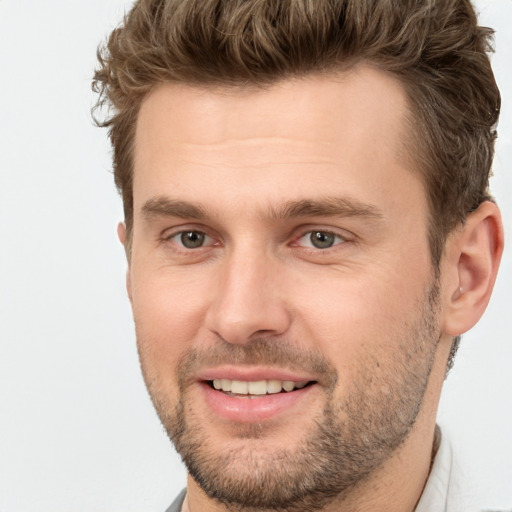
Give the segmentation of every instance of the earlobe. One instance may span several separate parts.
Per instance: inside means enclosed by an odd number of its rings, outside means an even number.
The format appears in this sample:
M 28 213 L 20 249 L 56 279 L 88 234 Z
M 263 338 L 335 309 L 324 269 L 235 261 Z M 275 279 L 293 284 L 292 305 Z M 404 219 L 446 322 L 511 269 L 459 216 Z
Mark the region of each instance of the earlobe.
M 126 226 L 124 222 L 119 222 L 117 228 L 117 232 L 118 238 L 121 243 L 124 247 L 125 244 L 126 236 Z
M 488 201 L 481 204 L 477 210 L 469 214 L 463 227 L 447 242 L 450 246 L 450 260 L 448 264 L 452 267 L 454 278 L 451 283 L 452 290 L 447 290 L 448 300 L 446 306 L 444 318 L 444 332 L 452 336 L 456 336 L 465 332 L 475 325 L 483 314 L 488 304 L 495 281 L 503 249 L 503 230 L 500 212 L 498 208 L 494 203 Z
M 120 241 L 126 249 L 126 226 L 124 222 L 120 222 L 117 227 L 117 234 Z M 132 302 L 132 292 L 130 272 L 130 267 L 128 267 L 126 274 L 126 288 L 127 292 L 130 302 Z

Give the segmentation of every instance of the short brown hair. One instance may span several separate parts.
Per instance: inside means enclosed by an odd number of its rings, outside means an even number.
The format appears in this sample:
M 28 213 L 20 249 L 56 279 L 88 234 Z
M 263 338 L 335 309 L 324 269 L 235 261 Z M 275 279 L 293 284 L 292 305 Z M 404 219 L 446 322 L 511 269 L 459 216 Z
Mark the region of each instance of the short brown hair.
M 500 106 L 500 96 L 487 55 L 492 49 L 492 30 L 478 26 L 475 12 L 469 0 L 236 0 L 139 0 L 98 51 L 99 66 L 95 73 L 93 87 L 99 94 L 95 119 L 98 125 L 108 127 L 112 144 L 115 182 L 122 195 L 129 241 L 133 221 L 132 156 L 137 116 L 142 101 L 156 85 L 166 82 L 229 86 L 263 86 L 288 78 L 348 68 L 360 62 L 367 62 L 395 75 L 405 87 L 411 107 L 411 153 L 426 186 L 430 209 L 429 241 L 434 265 L 438 267 L 448 233 L 482 202 L 490 199 L 488 185 Z M 107 116 L 100 120 L 98 113 L 108 106 Z

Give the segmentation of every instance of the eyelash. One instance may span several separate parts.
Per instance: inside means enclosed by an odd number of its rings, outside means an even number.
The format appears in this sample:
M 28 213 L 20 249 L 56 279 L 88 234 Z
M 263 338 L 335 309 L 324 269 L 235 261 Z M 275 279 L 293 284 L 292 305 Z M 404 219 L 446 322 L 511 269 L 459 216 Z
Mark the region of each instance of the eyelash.
M 173 242 L 174 238 L 182 236 L 187 233 L 195 233 L 203 236 L 207 239 L 214 240 L 214 237 L 210 236 L 205 230 L 201 229 L 181 229 L 168 234 L 164 234 L 160 239 L 160 242 L 166 243 L 170 243 L 178 247 L 180 251 L 188 252 L 203 248 L 206 246 L 202 245 L 196 248 L 188 248 L 181 244 L 177 241 Z M 211 244 L 214 245 L 219 245 L 217 244 Z
M 329 253 L 340 246 L 353 241 L 353 236 L 344 235 L 329 229 L 309 228 L 301 231 L 299 236 L 294 237 L 288 245 L 292 247 L 298 247 L 306 251 L 317 254 L 325 253 Z M 192 228 L 188 229 L 180 229 L 177 231 L 173 231 L 169 234 L 163 233 L 159 240 L 162 243 L 170 243 L 180 252 L 189 254 L 192 252 L 199 252 L 200 249 L 205 249 L 221 245 L 220 242 L 215 242 L 215 237 L 209 234 L 206 230 L 198 228 Z M 309 235 L 310 237 L 315 233 L 320 233 L 324 235 L 335 237 L 333 245 L 323 248 L 309 246 L 299 245 L 299 241 Z M 204 236 L 206 240 L 211 239 L 214 243 L 201 244 L 200 246 L 194 248 L 186 247 L 178 241 L 173 239 L 184 235 L 186 233 L 195 233 Z
M 308 236 L 311 240 L 312 234 L 320 234 L 330 236 L 336 238 L 332 245 L 324 248 L 308 246 L 299 246 L 304 249 L 313 251 L 318 252 L 327 252 L 332 249 L 349 241 L 349 238 L 329 229 L 310 229 L 303 231 L 300 236 L 294 239 L 294 242 L 292 242 L 292 246 L 298 245 L 298 241 Z

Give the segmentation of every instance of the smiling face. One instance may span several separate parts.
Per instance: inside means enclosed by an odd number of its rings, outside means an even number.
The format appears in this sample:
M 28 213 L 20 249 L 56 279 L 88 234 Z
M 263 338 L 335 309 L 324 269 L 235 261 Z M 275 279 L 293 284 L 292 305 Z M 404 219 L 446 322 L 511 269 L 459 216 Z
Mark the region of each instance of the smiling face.
M 431 263 L 427 234 L 428 208 L 423 185 L 403 154 L 406 100 L 400 84 L 384 73 L 362 66 L 349 73 L 282 82 L 264 90 L 204 89 L 168 84 L 157 87 L 142 105 L 137 124 L 134 167 L 134 224 L 128 286 L 133 308 L 141 363 L 146 383 L 161 419 L 195 479 L 208 495 L 225 503 L 291 510 L 295 506 L 321 507 L 336 497 L 349 496 L 354 486 L 380 470 L 408 440 L 422 414 L 440 334 L 438 288 Z

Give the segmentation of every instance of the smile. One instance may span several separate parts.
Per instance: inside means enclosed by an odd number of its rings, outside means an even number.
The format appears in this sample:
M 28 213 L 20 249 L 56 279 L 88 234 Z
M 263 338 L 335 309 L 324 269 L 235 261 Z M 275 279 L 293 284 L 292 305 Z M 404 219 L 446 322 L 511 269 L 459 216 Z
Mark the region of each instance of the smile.
M 321 388 L 316 380 L 309 380 L 301 378 L 293 380 L 273 378 L 263 379 L 261 375 L 252 377 L 246 376 L 244 381 L 241 375 L 236 378 L 217 378 L 213 375 L 198 382 L 204 405 L 212 413 L 214 418 L 233 423 L 257 423 L 275 418 L 284 414 L 301 414 L 317 396 Z
M 248 381 L 225 379 L 216 379 L 208 382 L 215 390 L 222 391 L 232 396 L 260 396 L 268 394 L 276 394 L 284 392 L 291 392 L 298 389 L 302 389 L 310 383 L 306 381 L 297 382 L 285 380 L 268 380 Z

